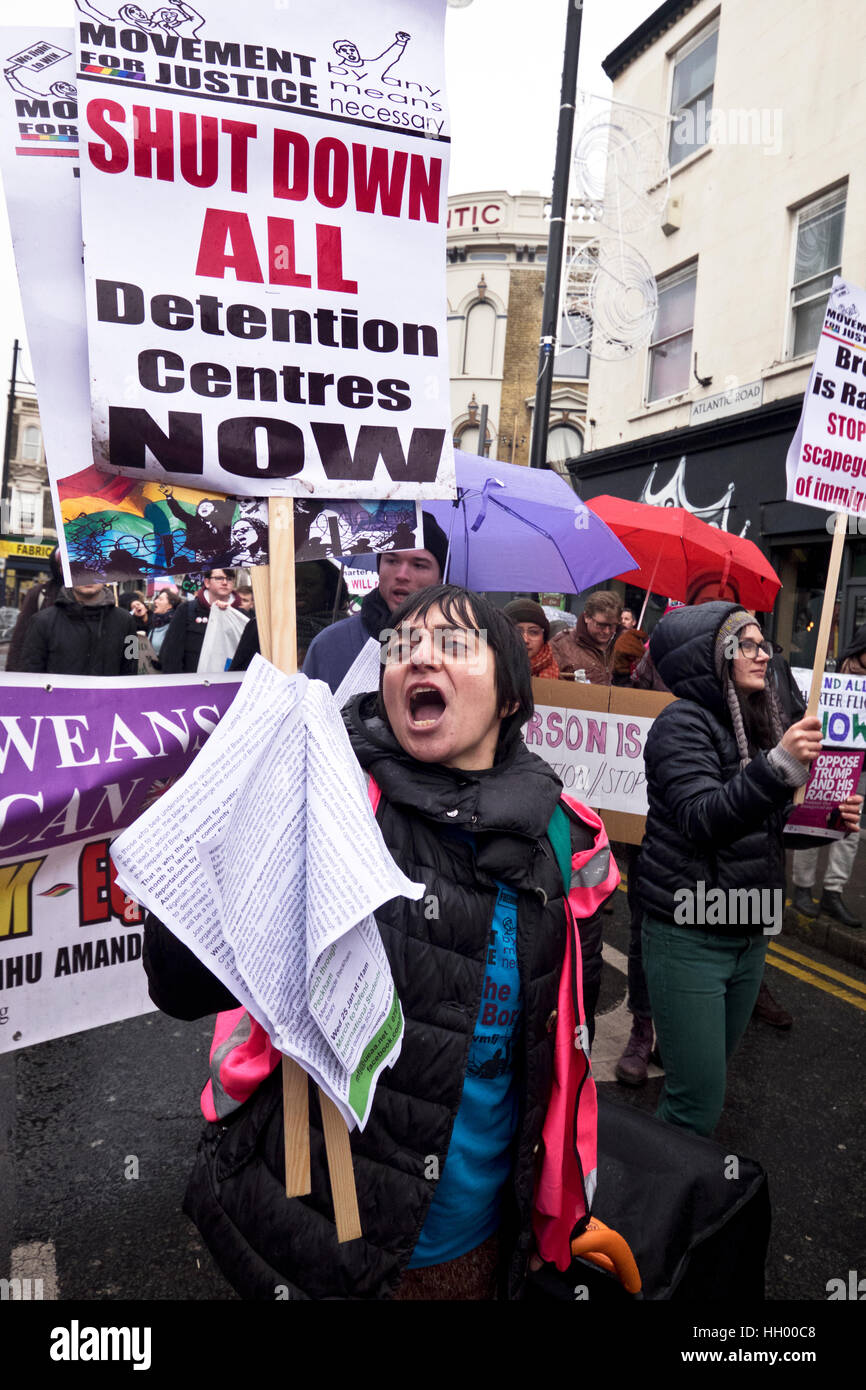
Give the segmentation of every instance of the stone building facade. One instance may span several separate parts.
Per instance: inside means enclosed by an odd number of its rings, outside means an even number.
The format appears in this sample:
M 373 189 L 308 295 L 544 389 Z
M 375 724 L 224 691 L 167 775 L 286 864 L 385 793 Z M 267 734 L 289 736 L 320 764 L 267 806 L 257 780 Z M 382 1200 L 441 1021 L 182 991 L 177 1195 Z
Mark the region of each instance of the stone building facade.
M 862 233 L 866 196 L 866 92 L 857 58 L 866 50 L 866 10 L 854 0 L 839 0 L 817 25 L 813 6 L 789 0 L 666 0 L 606 58 L 603 67 L 613 83 L 613 99 L 665 122 L 670 176 L 669 196 L 662 217 L 625 238 L 645 258 L 656 280 L 659 308 L 649 343 L 619 362 L 593 361 L 588 400 L 589 439 L 569 468 L 583 499 L 607 493 L 636 500 L 680 506 L 758 544 L 773 563 L 784 585 L 766 625 L 797 666 L 811 665 L 829 556 L 828 513 L 786 500 L 785 456 L 798 420 L 833 276 L 866 286 L 866 242 Z M 854 537 L 846 546 L 831 656 L 866 622 L 866 537 Z
M 21 394 L 15 396 L 10 445 L 0 517 L 0 574 L 2 578 L 3 606 L 17 607 L 30 585 L 49 576 L 47 560 L 57 540 L 37 401 L 35 396 Z
M 519 465 L 528 465 L 537 374 L 548 235 L 545 199 L 538 193 L 509 194 L 498 190 L 450 196 L 447 241 L 447 280 L 452 422 L 455 445 L 469 453 L 480 453 L 479 426 L 481 406 L 488 407 L 486 455 Z M 566 328 L 555 362 L 548 454 L 549 461 L 562 470 L 566 458 L 582 453 L 585 429 L 588 357 L 581 349 L 568 348 Z

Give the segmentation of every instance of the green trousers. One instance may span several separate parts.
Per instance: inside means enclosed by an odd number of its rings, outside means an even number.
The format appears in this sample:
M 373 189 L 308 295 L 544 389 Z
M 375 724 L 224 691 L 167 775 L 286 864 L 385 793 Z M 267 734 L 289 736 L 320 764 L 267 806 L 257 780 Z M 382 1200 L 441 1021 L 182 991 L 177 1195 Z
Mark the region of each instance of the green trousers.
M 680 927 L 644 914 L 642 932 L 643 960 L 655 1029 L 665 1073 L 665 1084 L 657 1111 L 657 1117 L 704 1135 L 712 1134 L 724 1106 L 727 1060 L 732 1056 L 749 1021 L 762 980 L 768 938 L 761 933 L 725 936 L 695 927 Z

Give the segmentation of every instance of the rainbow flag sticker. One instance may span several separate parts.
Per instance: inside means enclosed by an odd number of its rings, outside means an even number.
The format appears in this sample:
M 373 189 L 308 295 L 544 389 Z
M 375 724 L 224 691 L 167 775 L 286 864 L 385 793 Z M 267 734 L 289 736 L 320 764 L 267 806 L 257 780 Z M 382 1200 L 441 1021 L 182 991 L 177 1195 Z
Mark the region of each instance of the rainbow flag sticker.
M 103 76 L 107 76 L 129 80 L 135 80 L 144 81 L 146 76 L 144 72 L 139 72 L 118 68 L 106 67 L 92 64 L 83 66 L 82 72 Z
M 46 142 L 63 143 L 78 143 L 78 136 L 66 134 L 24 134 L 20 137 L 24 140 Z

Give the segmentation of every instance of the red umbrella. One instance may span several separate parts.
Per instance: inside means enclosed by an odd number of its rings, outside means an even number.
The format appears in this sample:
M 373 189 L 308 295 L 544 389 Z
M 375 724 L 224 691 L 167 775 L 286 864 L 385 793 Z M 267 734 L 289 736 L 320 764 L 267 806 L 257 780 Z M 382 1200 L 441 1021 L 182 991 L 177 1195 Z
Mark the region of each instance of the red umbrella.
M 763 612 L 771 611 L 782 583 L 767 559 L 753 542 L 712 526 L 682 508 L 646 504 L 603 495 L 586 503 L 615 534 L 638 563 L 638 568 L 614 576 L 618 580 L 683 601 L 687 600 L 689 591 L 699 578 L 735 586 L 744 607 Z

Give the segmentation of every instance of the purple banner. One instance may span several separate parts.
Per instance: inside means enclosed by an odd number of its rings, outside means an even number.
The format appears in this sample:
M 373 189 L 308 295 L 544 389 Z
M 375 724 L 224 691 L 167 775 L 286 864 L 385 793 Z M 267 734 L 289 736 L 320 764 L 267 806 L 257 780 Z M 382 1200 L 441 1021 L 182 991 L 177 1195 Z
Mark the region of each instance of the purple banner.
M 184 772 L 234 698 L 241 677 L 151 677 L 101 680 L 9 675 L 0 684 L 0 860 L 24 853 L 38 853 L 85 838 L 112 836 L 128 825 Z

